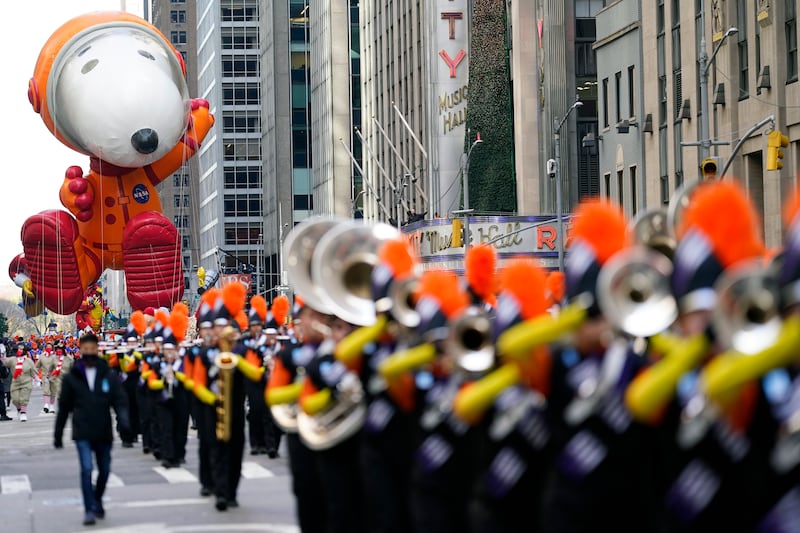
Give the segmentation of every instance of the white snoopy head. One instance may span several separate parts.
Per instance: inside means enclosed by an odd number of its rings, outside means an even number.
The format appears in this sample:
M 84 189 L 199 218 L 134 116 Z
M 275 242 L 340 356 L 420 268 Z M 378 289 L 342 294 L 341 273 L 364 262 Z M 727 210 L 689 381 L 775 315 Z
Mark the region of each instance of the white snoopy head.
M 96 26 L 76 36 L 61 49 L 53 64 L 48 82 L 47 101 L 55 128 L 74 148 L 111 164 L 128 168 L 142 167 L 161 159 L 179 142 L 187 128 L 190 110 L 188 88 L 179 61 L 169 44 L 159 35 L 140 25 L 122 23 Z

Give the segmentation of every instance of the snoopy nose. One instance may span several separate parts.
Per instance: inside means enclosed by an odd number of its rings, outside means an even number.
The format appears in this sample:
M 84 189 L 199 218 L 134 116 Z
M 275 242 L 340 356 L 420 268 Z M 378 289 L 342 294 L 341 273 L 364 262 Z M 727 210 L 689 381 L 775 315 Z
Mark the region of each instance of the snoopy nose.
M 142 154 L 149 154 L 155 151 L 158 146 L 158 137 L 157 132 L 149 128 L 143 128 L 134 133 L 131 138 L 131 142 L 136 151 Z

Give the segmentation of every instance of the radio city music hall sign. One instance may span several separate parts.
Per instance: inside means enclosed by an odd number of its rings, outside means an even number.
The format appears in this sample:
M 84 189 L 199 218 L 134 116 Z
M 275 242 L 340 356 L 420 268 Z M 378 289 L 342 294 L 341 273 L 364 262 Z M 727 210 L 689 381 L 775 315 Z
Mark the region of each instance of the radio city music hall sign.
M 468 38 L 467 31 L 468 26 L 465 17 L 464 10 L 441 10 L 440 15 L 441 21 L 446 22 L 447 30 L 439 32 L 441 47 L 438 53 L 440 59 L 445 65 L 451 80 L 458 80 L 462 83 L 453 89 L 449 89 L 438 94 L 438 113 L 441 120 L 442 133 L 446 135 L 466 123 L 467 111 L 466 106 L 468 94 L 468 69 L 465 62 L 468 53 L 464 49 Z M 446 34 L 446 40 L 441 38 Z M 448 1 L 452 4 L 453 0 Z

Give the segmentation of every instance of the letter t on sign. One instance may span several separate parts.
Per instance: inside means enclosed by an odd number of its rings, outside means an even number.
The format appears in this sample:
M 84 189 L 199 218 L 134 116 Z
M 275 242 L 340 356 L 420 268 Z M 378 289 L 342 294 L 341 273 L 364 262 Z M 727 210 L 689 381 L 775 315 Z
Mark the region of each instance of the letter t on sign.
M 449 39 L 454 41 L 455 37 L 455 21 L 463 18 L 462 12 L 441 12 L 441 19 L 446 19 L 449 23 Z
M 447 52 L 443 48 L 439 53 L 439 54 L 448 66 L 450 70 L 450 78 L 457 78 L 457 67 L 463 60 L 466 56 L 466 53 L 463 49 L 459 51 L 455 58 L 451 58 Z

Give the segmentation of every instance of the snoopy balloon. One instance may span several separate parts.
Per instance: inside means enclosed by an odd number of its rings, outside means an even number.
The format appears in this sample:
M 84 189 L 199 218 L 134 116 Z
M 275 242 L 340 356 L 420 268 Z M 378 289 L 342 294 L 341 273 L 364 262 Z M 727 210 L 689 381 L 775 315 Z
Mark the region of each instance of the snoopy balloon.
M 67 211 L 48 210 L 29 217 L 20 231 L 24 253 L 14 259 L 8 271 L 27 299 L 35 298 L 57 314 L 70 314 L 79 308 L 86 292 L 106 268 L 125 271 L 128 300 L 134 309 L 169 306 L 181 299 L 184 287 L 179 235 L 172 222 L 163 215 L 155 186 L 172 174 L 197 151 L 214 122 L 207 100 L 189 99 L 182 57 L 156 28 L 139 17 L 119 12 L 85 14 L 65 23 L 50 38 L 41 51 L 27 92 L 31 103 L 51 133 L 65 145 L 90 157 L 88 174 L 77 166 L 67 168 L 59 197 Z

